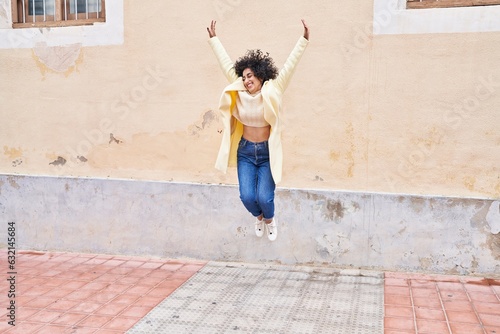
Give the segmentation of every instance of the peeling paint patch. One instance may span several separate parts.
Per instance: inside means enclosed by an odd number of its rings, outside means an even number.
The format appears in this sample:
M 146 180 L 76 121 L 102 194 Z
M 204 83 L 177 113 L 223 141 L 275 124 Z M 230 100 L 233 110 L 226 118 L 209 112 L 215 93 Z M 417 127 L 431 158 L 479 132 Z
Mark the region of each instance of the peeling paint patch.
M 486 216 L 486 221 L 490 227 L 491 232 L 492 234 L 496 234 L 500 233 L 500 201 L 493 201 L 491 205 Z
M 45 74 L 49 70 L 58 73 L 63 73 L 67 76 L 77 68 L 77 64 L 82 62 L 81 43 L 74 44 L 63 46 L 49 46 L 44 42 L 38 42 L 33 49 L 33 55 L 42 73 Z
M 188 130 L 191 136 L 192 135 L 197 135 L 202 131 L 210 127 L 210 125 L 217 121 L 218 119 L 216 112 L 212 110 L 207 110 L 203 115 L 201 120 L 190 126 L 189 126 Z
M 334 262 L 337 259 L 348 253 L 349 253 L 349 237 L 345 235 L 339 234 L 332 239 L 329 235 L 324 234 L 322 237 L 317 236 L 316 241 L 316 253 L 323 259 Z M 344 243 L 348 243 L 345 246 Z
M 50 165 L 59 166 L 57 165 L 62 166 L 66 164 L 66 159 L 62 158 L 64 157 L 58 156 L 58 158 L 52 162 L 48 164 Z
M 332 256 L 330 250 L 332 250 L 332 251 L 336 248 L 335 246 L 329 238 L 328 235 L 323 235 L 323 238 L 316 238 L 317 243 L 316 247 L 316 251 L 320 256 L 321 258 L 326 259 Z

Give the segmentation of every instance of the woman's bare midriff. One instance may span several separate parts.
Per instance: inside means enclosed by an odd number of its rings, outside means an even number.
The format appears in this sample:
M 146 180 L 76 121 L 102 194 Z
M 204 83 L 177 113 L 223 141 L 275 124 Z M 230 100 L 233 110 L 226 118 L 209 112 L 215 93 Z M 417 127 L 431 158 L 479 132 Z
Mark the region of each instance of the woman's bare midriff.
M 244 126 L 243 129 L 243 137 L 247 140 L 255 143 L 267 141 L 269 139 L 270 133 L 270 126 L 262 127 L 258 127 Z

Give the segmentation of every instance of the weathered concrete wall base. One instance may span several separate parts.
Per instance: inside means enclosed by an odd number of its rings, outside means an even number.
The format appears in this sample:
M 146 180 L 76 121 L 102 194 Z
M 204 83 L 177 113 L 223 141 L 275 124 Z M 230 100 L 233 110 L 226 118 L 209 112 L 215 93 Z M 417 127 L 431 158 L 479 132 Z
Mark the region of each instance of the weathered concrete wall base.
M 254 235 L 252 218 L 245 210 L 239 200 L 237 186 L 188 184 L 118 180 L 20 176 L 2 175 L 0 179 L 0 211 L 4 227 L 0 232 L 0 246 L 5 247 L 7 239 L 7 222 L 16 221 L 17 248 L 21 249 L 176 257 L 231 261 L 262 262 L 270 261 L 289 264 L 304 264 L 309 263 L 370 269 L 424 271 L 436 273 L 493 275 L 500 274 L 500 223 L 499 202 L 487 199 L 440 198 L 382 194 L 370 194 L 300 189 L 278 189 L 276 203 L 279 234 L 277 241 L 271 242 L 265 237 L 259 239 Z

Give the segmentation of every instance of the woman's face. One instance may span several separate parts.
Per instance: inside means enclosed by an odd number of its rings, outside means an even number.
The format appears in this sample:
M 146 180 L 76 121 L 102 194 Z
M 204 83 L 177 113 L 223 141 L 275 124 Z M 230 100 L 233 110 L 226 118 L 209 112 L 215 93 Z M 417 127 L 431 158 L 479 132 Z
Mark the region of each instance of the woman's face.
M 243 72 L 242 78 L 245 86 L 247 90 L 250 94 L 252 94 L 256 93 L 261 90 L 262 86 L 262 80 L 255 76 L 253 71 L 249 68 L 246 68 Z

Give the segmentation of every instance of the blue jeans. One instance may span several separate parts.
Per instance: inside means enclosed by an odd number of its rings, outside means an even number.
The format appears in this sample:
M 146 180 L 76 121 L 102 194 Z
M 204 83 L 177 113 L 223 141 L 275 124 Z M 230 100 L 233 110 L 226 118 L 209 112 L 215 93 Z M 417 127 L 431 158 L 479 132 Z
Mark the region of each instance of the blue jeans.
M 274 198 L 276 186 L 272 176 L 270 166 L 268 142 L 253 143 L 241 137 L 238 148 L 237 157 L 237 165 L 239 184 L 240 198 L 246 208 L 255 218 L 262 214 L 265 219 L 270 219 L 274 217 Z

